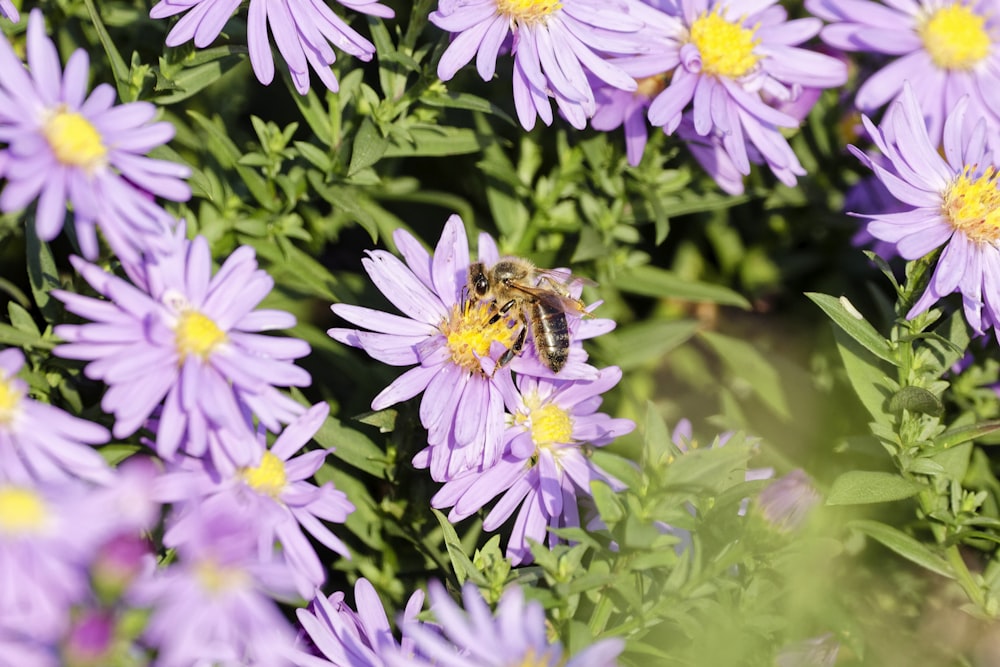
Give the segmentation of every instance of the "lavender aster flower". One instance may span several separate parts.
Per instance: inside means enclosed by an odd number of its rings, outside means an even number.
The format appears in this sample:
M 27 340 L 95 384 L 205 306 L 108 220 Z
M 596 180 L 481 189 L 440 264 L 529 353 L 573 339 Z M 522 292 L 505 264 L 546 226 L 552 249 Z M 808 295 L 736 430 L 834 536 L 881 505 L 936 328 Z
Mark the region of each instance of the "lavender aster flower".
M 761 492 L 757 499 L 757 508 L 765 519 L 779 530 L 785 532 L 793 531 L 803 524 L 811 510 L 819 503 L 821 499 L 809 476 L 801 469 L 795 469 L 776 480 Z
M 740 173 L 749 174 L 749 146 L 754 146 L 780 181 L 794 186 L 797 176 L 805 173 L 779 128 L 797 128 L 798 119 L 773 107 L 768 102 L 784 103 L 797 99 L 804 87 L 825 88 L 842 85 L 847 79 L 846 65 L 836 58 L 796 47 L 820 31 L 820 21 L 811 18 L 787 21 L 786 11 L 773 0 L 758 2 L 743 0 L 680 0 L 675 24 L 663 33 L 662 46 L 655 58 L 634 59 L 631 66 L 654 65 L 671 74 L 670 84 L 650 105 L 648 115 L 650 122 L 672 135 L 680 125 L 685 107 L 692 103 L 694 128 L 700 137 L 719 132 L 723 146 Z
M 57 481 L 78 477 L 97 482 L 108 482 L 112 477 L 111 470 L 99 453 L 89 446 L 107 442 L 110 434 L 102 426 L 72 416 L 53 406 L 28 398 L 28 385 L 15 376 L 24 364 L 24 354 L 18 349 L 0 350 L 0 480 L 17 481 L 42 480 Z
M 175 546 L 178 534 L 185 534 L 187 520 L 196 519 L 201 507 L 220 502 L 236 508 L 250 519 L 257 534 L 262 558 L 267 558 L 279 543 L 295 577 L 299 593 L 308 599 L 325 579 L 322 565 L 303 529 L 324 545 L 345 557 L 350 557 L 347 546 L 319 520 L 342 523 L 355 508 L 343 492 L 337 490 L 330 481 L 319 487 L 308 481 L 320 467 L 331 450 L 313 450 L 294 457 L 319 429 L 329 412 L 329 405 L 322 403 L 314 406 L 282 432 L 269 450 L 263 452 L 259 465 L 238 467 L 224 459 L 217 465 L 203 459 L 187 458 L 156 481 L 153 493 L 162 502 L 183 503 L 187 510 L 175 519 L 173 526 L 163 538 L 166 546 Z M 264 433 L 259 433 L 258 446 L 265 450 Z
M 978 0 L 916 0 L 912 2 L 872 2 L 865 0 L 806 0 L 806 7 L 814 14 L 833 23 L 822 30 L 820 37 L 829 44 L 842 50 L 884 54 L 890 59 L 887 65 L 867 78 L 858 90 L 855 102 L 859 110 L 871 114 L 901 96 L 905 80 L 917 85 L 916 98 L 923 116 L 927 122 L 930 141 L 935 147 L 940 144 L 946 118 L 962 97 L 968 96 L 969 112 L 967 119 L 972 123 L 982 115 L 994 126 L 1000 123 L 1000 18 L 993 2 Z
M 588 448 L 604 446 L 634 429 L 634 423 L 626 419 L 615 419 L 597 411 L 601 402 L 600 394 L 614 386 L 621 379 L 621 371 L 614 366 L 602 370 L 598 378 L 592 382 L 566 381 L 519 376 L 516 385 L 508 378 L 498 383 L 513 421 L 504 434 L 504 455 L 496 464 L 482 471 L 471 471 L 448 481 L 431 501 L 435 508 L 453 507 L 448 517 L 453 523 L 473 514 L 497 496 L 502 496 L 483 522 L 484 530 L 495 530 L 520 508 L 507 548 L 507 555 L 517 564 L 531 561 L 529 539 L 554 545 L 560 540 L 546 529 L 580 526 L 577 498 L 590 495 L 590 481 L 600 480 L 620 490 L 621 484 L 596 466 L 587 455 Z
M 417 649 L 426 659 L 390 655 L 389 664 L 393 667 L 420 667 L 432 665 L 439 667 L 507 667 L 513 665 L 529 665 L 536 667 L 614 667 L 625 643 L 617 638 L 601 640 L 567 659 L 560 642 L 550 642 L 547 636 L 547 626 L 543 607 L 538 601 L 526 601 L 521 587 L 511 586 L 504 591 L 493 614 L 474 584 L 467 582 L 462 591 L 464 612 L 452 599 L 439 581 L 431 581 L 428 587 L 432 610 L 440 624 L 440 632 L 418 622 L 410 622 L 403 626 L 404 635 L 412 638 Z
M 525 129 L 531 129 L 539 116 L 547 126 L 553 121 L 549 98 L 554 97 L 560 110 L 574 127 L 582 130 L 596 109 L 594 93 L 587 74 L 618 89 L 636 90 L 636 82 L 625 71 L 606 60 L 609 55 L 631 55 L 650 51 L 644 36 L 646 8 L 635 0 L 440 0 L 437 11 L 430 13 L 430 21 L 442 29 L 457 34 L 439 62 L 438 75 L 444 81 L 450 80 L 459 69 L 475 58 L 478 72 L 485 82 L 494 76 L 499 51 L 511 36 L 514 61 L 513 88 L 515 105 L 520 122 Z
M 259 81 L 267 86 L 274 78 L 274 64 L 268 37 L 268 27 L 279 51 L 286 63 L 297 91 L 304 95 L 310 88 L 310 67 L 327 87 L 333 91 L 338 91 L 338 82 L 330 67 L 336 60 L 334 46 L 363 61 L 370 61 L 375 52 L 374 46 L 353 29 L 321 0 L 249 0 L 247 36 L 251 65 Z M 159 19 L 187 12 L 168 33 L 165 44 L 172 47 L 193 40 L 196 47 L 205 48 L 218 37 L 231 15 L 243 3 L 239 0 L 160 0 L 150 11 L 150 18 Z M 363 13 L 388 18 L 394 16 L 393 11 L 376 0 L 338 0 L 341 4 Z
M 294 589 L 287 565 L 279 559 L 259 560 L 256 532 L 247 517 L 235 509 L 217 504 L 201 508 L 197 521 L 188 522 L 178 540 L 177 561 L 151 579 L 136 583 L 130 593 L 130 603 L 151 608 L 151 613 L 144 634 L 145 641 L 158 650 L 157 665 L 161 667 L 187 667 L 194 665 L 281 667 L 287 665 L 294 641 L 294 633 L 271 596 L 290 596 Z
M 293 663 L 300 667 L 383 667 L 387 664 L 386 655 L 399 654 L 410 657 L 416 655 L 412 639 L 404 637 L 400 644 L 394 637 L 383 606 L 374 588 L 366 578 L 359 578 L 354 588 L 357 611 L 352 610 L 344 601 L 344 593 L 335 591 L 328 599 L 318 595 L 308 609 L 298 609 L 298 619 L 313 643 L 326 659 L 304 654 L 293 657 Z M 415 622 L 424 601 L 423 591 L 418 590 L 412 594 L 405 608 L 401 621 L 403 625 Z
M 914 260 L 944 246 L 926 290 L 907 315 L 912 318 L 928 309 L 933 303 L 955 291 L 961 292 L 966 319 L 978 335 L 1000 321 L 1000 195 L 997 168 L 987 146 L 985 120 L 981 118 L 974 125 L 965 120 L 971 110 L 965 97 L 948 116 L 943 131 L 943 157 L 928 134 L 917 98 L 906 84 L 900 100 L 892 104 L 878 129 L 866 116 L 862 121 L 889 165 L 883 166 L 852 146 L 854 154 L 871 169 L 895 198 L 908 208 L 898 213 L 866 214 L 869 233 L 877 239 L 893 243 L 903 259 Z
M 45 34 L 42 13 L 35 8 L 29 17 L 27 35 L 28 71 L 5 38 L 0 37 L 0 141 L 9 145 L 0 152 L 0 174 L 8 181 L 0 196 L 0 209 L 9 213 L 23 208 L 37 198 L 35 222 L 39 238 L 51 241 L 62 228 L 68 202 L 72 206 L 78 240 L 84 255 L 92 260 L 97 254 L 98 247 L 94 224 L 99 224 L 112 250 L 124 259 L 134 259 L 142 249 L 155 245 L 173 224 L 173 217 L 153 202 L 149 194 L 180 202 L 190 198 L 190 188 L 182 181 L 191 173 L 182 165 L 146 157 L 146 153 L 171 139 L 175 130 L 169 122 L 150 123 L 157 111 L 153 104 L 138 102 L 114 106 L 115 92 L 111 85 L 101 84 L 87 97 L 86 88 L 89 60 L 85 50 L 74 51 L 62 73 L 55 45 Z
M 168 459 L 181 449 L 194 456 L 204 456 L 209 448 L 209 432 L 215 432 L 222 451 L 238 465 L 256 464 L 261 454 L 243 412 L 250 409 L 267 429 L 276 431 L 305 410 L 298 403 L 280 393 L 273 385 L 306 386 L 310 375 L 292 362 L 309 353 L 309 346 L 301 340 L 261 335 L 262 331 L 292 327 L 296 319 L 284 311 L 254 310 L 274 285 L 271 277 L 258 268 L 253 249 L 244 245 L 231 254 L 213 277 L 209 244 L 200 236 L 189 243 L 179 229 L 169 252 L 127 267 L 135 285 L 73 257 L 74 267 L 106 301 L 62 291 L 53 291 L 70 312 L 93 321 L 89 324 L 56 326 L 55 333 L 70 343 L 55 348 L 58 356 L 89 361 L 85 373 L 110 385 L 101 403 L 104 410 L 115 415 L 114 437 L 126 437 L 142 427 L 161 404 L 154 446 L 161 457 Z M 213 459 L 223 455 L 214 450 Z

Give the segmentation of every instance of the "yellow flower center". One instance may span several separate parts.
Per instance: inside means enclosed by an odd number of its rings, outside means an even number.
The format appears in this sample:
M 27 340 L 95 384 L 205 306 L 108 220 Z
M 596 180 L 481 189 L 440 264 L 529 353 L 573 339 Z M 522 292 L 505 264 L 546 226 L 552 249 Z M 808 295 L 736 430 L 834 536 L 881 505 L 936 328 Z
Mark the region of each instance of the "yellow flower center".
M 533 441 L 538 448 L 562 443 L 567 444 L 572 442 L 573 423 L 572 419 L 566 411 L 550 402 L 530 411 L 530 429 Z
M 196 355 L 206 360 L 214 349 L 226 341 L 226 334 L 208 317 L 194 310 L 190 310 L 180 315 L 175 331 L 175 341 L 182 362 L 189 355 Z
M 0 425 L 7 425 L 11 424 L 18 413 L 23 393 L 15 389 L 11 380 L 0 377 Z
M 284 462 L 271 452 L 266 450 L 263 455 L 259 466 L 252 468 L 243 468 L 240 473 L 245 482 L 258 493 L 277 499 L 285 488 L 287 484 Z
M 969 8 L 960 4 L 952 4 L 935 11 L 918 28 L 918 32 L 931 59 L 939 68 L 963 70 L 970 69 L 989 55 L 992 45 L 990 37 L 984 28 L 985 17 L 975 13 Z
M 11 534 L 25 534 L 36 532 L 40 528 L 47 516 L 45 503 L 37 494 L 28 489 L 13 487 L 0 488 L 0 532 Z
M 487 357 L 494 341 L 498 342 L 505 348 L 509 349 L 514 343 L 517 331 L 516 322 L 512 317 L 501 317 L 491 324 L 490 320 L 496 315 L 495 305 L 490 302 L 474 302 L 468 301 L 461 305 L 454 306 L 450 318 L 441 324 L 453 362 L 468 371 L 482 373 L 480 359 Z
M 549 667 L 551 661 L 548 655 L 544 653 L 540 655 L 536 653 L 534 648 L 529 648 L 519 661 L 509 666 L 512 667 Z
M 250 583 L 249 574 L 240 568 L 231 568 L 222 566 L 210 558 L 206 558 L 199 561 L 194 569 L 195 575 L 204 590 L 216 594 L 249 587 Z
M 549 15 L 561 9 L 561 0 L 497 0 L 497 14 L 508 17 L 513 21 L 528 23 L 542 22 Z
M 970 168 L 966 167 L 965 171 L 953 181 L 943 195 L 942 212 L 952 226 L 972 240 L 979 243 L 995 243 L 1000 237 L 1000 190 L 998 190 L 998 173 L 991 165 L 981 176 L 973 178 L 969 176 Z
M 42 131 L 58 161 L 67 166 L 90 168 L 100 165 L 107 154 L 107 150 L 103 143 L 101 134 L 88 120 L 78 113 L 67 111 L 63 108 L 54 113 L 43 126 Z
M 721 16 L 721 8 L 715 11 L 703 13 L 690 27 L 690 40 L 699 50 L 702 60 L 702 71 L 707 74 L 737 79 L 749 73 L 757 64 L 760 59 L 753 51 L 759 41 L 754 38 L 756 27 L 749 29 L 728 21 Z

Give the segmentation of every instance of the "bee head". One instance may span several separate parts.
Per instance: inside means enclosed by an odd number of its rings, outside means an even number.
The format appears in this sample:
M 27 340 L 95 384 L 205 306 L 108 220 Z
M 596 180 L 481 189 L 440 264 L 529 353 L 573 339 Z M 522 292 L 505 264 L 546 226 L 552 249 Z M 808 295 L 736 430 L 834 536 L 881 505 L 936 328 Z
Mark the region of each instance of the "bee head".
M 471 293 L 478 297 L 483 297 L 488 293 L 490 286 L 487 278 L 484 263 L 477 262 L 470 265 L 469 270 L 468 288 Z

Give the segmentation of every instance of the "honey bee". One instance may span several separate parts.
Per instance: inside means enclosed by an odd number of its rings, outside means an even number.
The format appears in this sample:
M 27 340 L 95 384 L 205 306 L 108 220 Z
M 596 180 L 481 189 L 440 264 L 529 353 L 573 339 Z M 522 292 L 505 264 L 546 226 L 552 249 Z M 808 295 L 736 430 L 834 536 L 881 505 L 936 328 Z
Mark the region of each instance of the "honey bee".
M 493 301 L 498 310 L 490 322 L 492 324 L 515 309 L 522 326 L 515 343 L 498 359 L 498 367 L 506 364 L 522 351 L 528 330 L 531 329 L 539 359 L 554 373 L 558 373 L 565 365 L 569 353 L 570 339 L 566 313 L 570 312 L 587 315 L 582 302 L 569 295 L 567 287 L 569 276 L 537 268 L 528 260 L 516 257 L 504 257 L 488 268 L 481 261 L 470 264 L 467 290 L 474 298 Z

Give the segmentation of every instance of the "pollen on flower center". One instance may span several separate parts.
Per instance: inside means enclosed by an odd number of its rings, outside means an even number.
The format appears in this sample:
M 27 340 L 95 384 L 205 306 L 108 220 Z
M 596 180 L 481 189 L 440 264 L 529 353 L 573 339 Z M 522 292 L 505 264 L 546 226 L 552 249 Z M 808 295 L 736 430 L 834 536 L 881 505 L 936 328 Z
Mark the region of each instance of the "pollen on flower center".
M 951 183 L 943 195 L 942 212 L 952 226 L 973 241 L 981 243 L 995 243 L 1000 237 L 1000 190 L 998 190 L 998 173 L 993 166 L 987 168 L 981 176 L 970 178 L 969 167 Z
M 702 71 L 706 74 L 738 78 L 750 72 L 761 58 L 753 52 L 759 40 L 754 39 L 756 28 L 748 29 L 728 21 L 717 11 L 703 13 L 690 27 L 690 41 L 698 48 L 702 61 Z
M 529 648 L 519 661 L 509 667 L 547 667 L 553 663 L 550 657 L 547 653 L 537 654 L 534 648 Z
M 195 566 L 194 571 L 197 579 L 204 589 L 212 593 L 221 593 L 231 590 L 246 588 L 251 583 L 248 574 L 242 569 L 222 566 L 210 558 L 201 559 Z
M 24 534 L 34 532 L 40 527 L 47 515 L 45 504 L 41 498 L 31 490 L 15 487 L 0 488 L 0 532 L 11 534 Z
M 445 336 L 453 362 L 468 371 L 482 373 L 481 359 L 488 356 L 493 342 L 498 342 L 505 348 L 509 349 L 514 343 L 517 330 L 511 317 L 501 317 L 491 324 L 490 320 L 496 315 L 495 306 L 487 302 L 468 302 L 454 306 L 450 318 L 442 324 L 441 329 Z
M 946 69 L 968 70 L 984 59 L 989 53 L 992 45 L 989 34 L 985 31 L 985 17 L 974 13 L 970 8 L 960 4 L 952 4 L 934 11 L 918 28 L 918 32 L 931 59 L 939 67 Z
M 199 312 L 192 310 L 181 314 L 175 330 L 175 342 L 182 361 L 189 355 L 196 355 L 206 360 L 214 349 L 226 341 L 226 334 L 217 326 L 213 320 Z
M 18 391 L 9 380 L 0 379 L 0 425 L 8 425 L 13 421 L 18 412 L 22 397 L 22 392 Z
M 531 411 L 530 418 L 530 429 L 533 441 L 537 447 L 542 447 L 555 444 L 572 442 L 573 420 L 565 410 L 551 403 L 547 403 Z
M 100 132 L 81 114 L 61 109 L 50 116 L 43 126 L 42 131 L 58 161 L 65 165 L 86 168 L 100 165 L 107 153 Z
M 532 23 L 543 21 L 547 16 L 561 9 L 561 0 L 497 0 L 497 14 L 508 17 L 513 21 Z
M 259 466 L 252 468 L 245 468 L 241 470 L 241 475 L 248 485 L 260 494 L 269 496 L 277 499 L 287 484 L 284 462 L 271 452 L 266 450 L 263 455 Z

